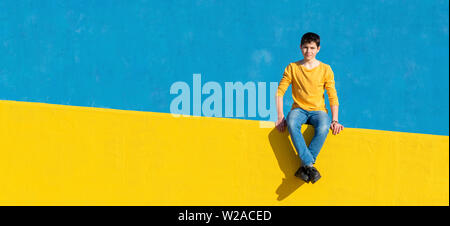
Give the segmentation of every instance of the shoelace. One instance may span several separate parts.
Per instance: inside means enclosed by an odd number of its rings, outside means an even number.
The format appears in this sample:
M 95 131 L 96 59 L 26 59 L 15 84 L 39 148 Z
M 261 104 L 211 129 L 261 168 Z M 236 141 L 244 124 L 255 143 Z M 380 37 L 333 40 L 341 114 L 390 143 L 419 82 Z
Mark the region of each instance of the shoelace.
M 305 167 L 306 169 L 306 171 L 308 175 L 312 175 L 312 174 L 317 172 L 317 170 L 313 167 Z
M 310 173 L 311 175 L 312 169 L 311 167 L 304 167 L 305 168 L 305 172 L 309 177 Z

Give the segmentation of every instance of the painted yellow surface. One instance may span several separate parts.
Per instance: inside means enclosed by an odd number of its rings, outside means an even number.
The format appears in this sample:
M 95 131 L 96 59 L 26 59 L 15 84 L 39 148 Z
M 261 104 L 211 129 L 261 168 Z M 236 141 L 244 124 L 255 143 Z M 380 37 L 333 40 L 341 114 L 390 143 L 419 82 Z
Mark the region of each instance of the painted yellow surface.
M 449 136 L 443 136 L 347 128 L 341 134 L 334 136 L 330 133 L 315 165 L 323 176 L 316 184 L 306 184 L 293 176 L 300 164 L 287 131 L 280 133 L 274 127 L 262 126 L 259 121 L 219 118 L 174 116 L 164 113 L 143 112 L 10 101 L 0 101 L 0 205 L 219 205 L 223 206 L 234 205 L 449 205 Z M 303 130 L 307 141 L 311 139 L 313 128 L 304 126 Z

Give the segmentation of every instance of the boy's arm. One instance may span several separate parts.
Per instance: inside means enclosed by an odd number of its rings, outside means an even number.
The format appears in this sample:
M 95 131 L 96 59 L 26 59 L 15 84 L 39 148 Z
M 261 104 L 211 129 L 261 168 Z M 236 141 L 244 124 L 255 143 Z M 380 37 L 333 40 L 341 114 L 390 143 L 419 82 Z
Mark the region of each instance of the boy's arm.
M 276 103 L 277 107 L 278 119 L 283 118 L 284 118 L 283 107 L 283 96 L 276 96 Z
M 329 107 L 331 107 L 332 119 L 332 121 L 338 121 L 338 112 L 339 106 L 337 105 L 333 105 Z
M 330 127 L 332 129 L 333 135 L 339 134 L 344 128 L 344 126 L 339 123 L 338 116 L 339 104 L 337 94 L 335 87 L 334 74 L 330 67 L 328 73 L 327 71 L 325 86 L 329 99 L 332 116 L 332 123 Z
M 275 125 L 277 129 L 281 132 L 285 131 L 286 123 L 283 111 L 283 96 L 278 96 L 277 94 L 276 99 L 276 101 L 278 117 Z
M 332 123 L 330 127 L 332 130 L 333 135 L 336 135 L 340 133 L 344 128 L 344 126 L 339 123 L 338 120 L 338 110 L 339 106 L 337 105 L 331 105 L 332 119 Z
M 278 118 L 276 122 L 276 126 L 280 132 L 283 132 L 285 128 L 285 122 L 283 110 L 283 97 L 292 80 L 292 69 L 290 63 L 286 68 L 284 72 L 283 76 L 279 84 L 277 92 L 275 97 L 276 99 L 277 110 Z
M 278 86 L 277 92 L 276 95 L 278 99 L 278 95 L 279 96 L 283 97 L 285 93 L 292 81 L 292 67 L 290 63 L 285 69 L 283 76 Z
M 339 104 L 337 93 L 335 86 L 334 74 L 331 68 L 332 67 L 329 67 L 326 73 L 325 78 L 325 89 L 326 89 L 330 105 L 331 106 L 338 106 Z

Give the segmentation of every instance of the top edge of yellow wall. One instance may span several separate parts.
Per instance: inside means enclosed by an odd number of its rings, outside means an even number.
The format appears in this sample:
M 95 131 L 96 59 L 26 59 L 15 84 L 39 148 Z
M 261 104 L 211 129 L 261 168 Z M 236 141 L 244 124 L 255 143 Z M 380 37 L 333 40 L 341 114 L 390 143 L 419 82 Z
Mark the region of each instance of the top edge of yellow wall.
M 63 109 L 82 111 L 88 111 L 107 112 L 116 113 L 146 115 L 150 115 L 149 114 L 162 117 L 182 118 L 189 119 L 216 120 L 239 121 L 249 123 L 259 124 L 259 128 L 275 128 L 275 122 L 269 121 L 256 120 L 235 118 L 213 117 L 204 116 L 184 115 L 174 114 L 170 113 L 156 112 L 145 111 L 127 110 L 120 109 L 106 108 L 83 106 L 79 106 L 47 103 L 37 102 L 17 101 L 13 100 L 0 100 L 0 103 L 4 102 L 8 104 L 23 105 L 29 105 L 41 107 L 55 107 Z M 448 139 L 450 137 L 447 135 L 443 135 L 429 134 L 406 132 L 396 131 L 382 130 L 361 128 L 357 128 L 345 127 L 345 129 L 350 130 L 357 130 L 360 132 L 371 134 L 379 133 L 406 134 L 413 134 L 423 136 L 435 136 L 444 137 Z

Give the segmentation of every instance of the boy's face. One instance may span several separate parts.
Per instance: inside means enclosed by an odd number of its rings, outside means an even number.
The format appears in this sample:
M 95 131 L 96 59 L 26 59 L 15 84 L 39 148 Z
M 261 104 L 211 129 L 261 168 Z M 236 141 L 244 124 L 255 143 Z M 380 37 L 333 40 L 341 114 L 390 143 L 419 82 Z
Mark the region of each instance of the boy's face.
M 317 45 L 315 42 L 309 42 L 311 43 L 306 43 L 300 46 L 301 50 L 305 60 L 308 60 L 315 59 L 316 55 L 320 50 L 320 45 L 318 48 Z

